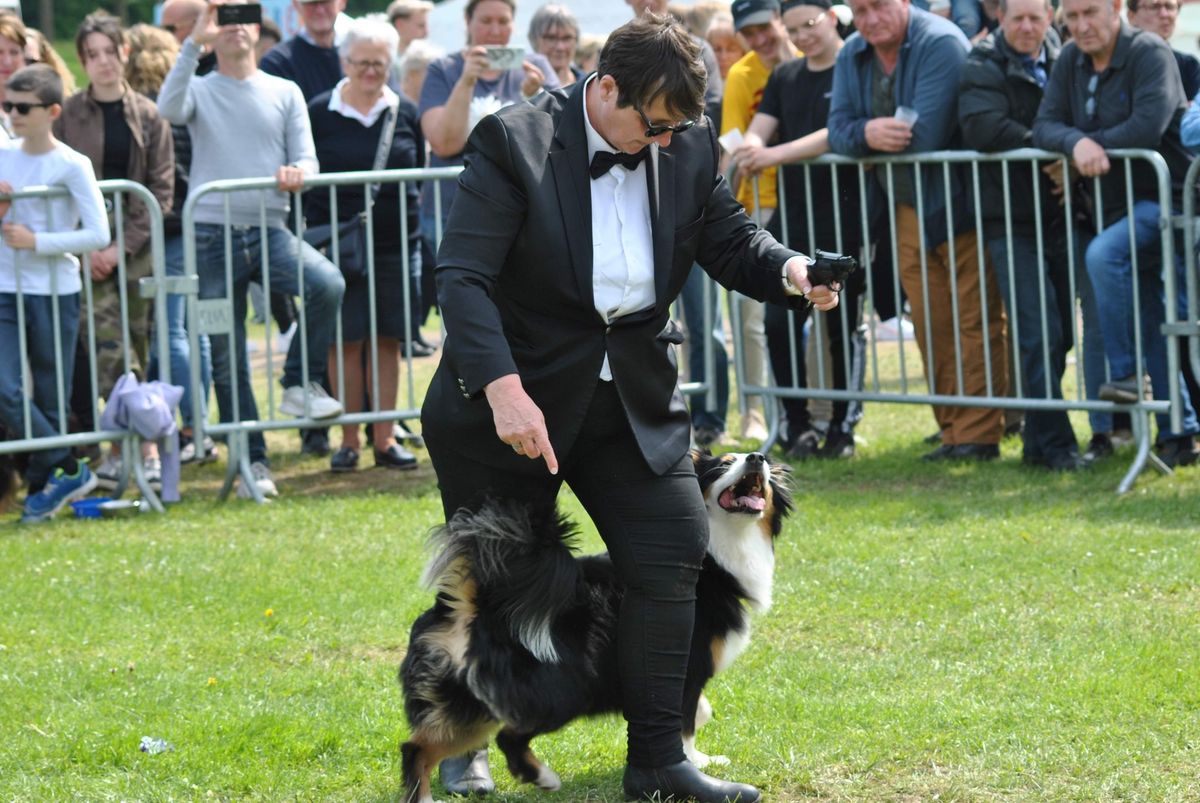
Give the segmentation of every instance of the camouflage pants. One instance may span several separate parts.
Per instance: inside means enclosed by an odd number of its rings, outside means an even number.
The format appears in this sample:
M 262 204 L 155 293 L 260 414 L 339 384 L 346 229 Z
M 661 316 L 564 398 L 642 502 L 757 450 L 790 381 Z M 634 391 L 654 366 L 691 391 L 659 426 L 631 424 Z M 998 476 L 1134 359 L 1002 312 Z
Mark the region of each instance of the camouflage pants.
M 107 280 L 92 283 L 92 298 L 97 386 L 96 393 L 98 397 L 107 399 L 118 378 L 127 371 L 135 371 L 144 379 L 144 369 L 148 362 L 148 347 L 152 300 L 140 298 L 137 281 L 153 272 L 149 245 L 126 260 L 125 286 L 128 321 L 128 341 L 123 323 L 119 280 L 115 271 Z M 84 351 L 88 351 L 90 334 L 85 309 L 80 327 L 80 340 Z

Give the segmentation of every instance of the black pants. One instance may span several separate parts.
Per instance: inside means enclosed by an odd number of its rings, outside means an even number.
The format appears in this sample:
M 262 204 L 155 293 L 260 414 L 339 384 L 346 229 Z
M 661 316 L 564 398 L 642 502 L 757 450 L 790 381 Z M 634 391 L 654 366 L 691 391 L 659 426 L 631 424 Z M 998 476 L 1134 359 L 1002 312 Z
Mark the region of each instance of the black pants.
M 531 476 L 486 466 L 432 438 L 426 439 L 447 516 L 462 508 L 475 509 L 486 496 L 545 504 L 552 503 L 564 481 L 574 491 L 598 529 L 626 588 L 618 623 L 618 664 L 628 730 L 628 763 L 642 767 L 664 766 L 684 760 L 681 742 L 681 704 L 695 611 L 695 588 L 708 539 L 707 518 L 692 462 L 687 455 L 662 476 L 655 475 L 641 456 L 613 382 L 599 382 L 578 439 L 569 456 L 560 456 L 560 474 Z

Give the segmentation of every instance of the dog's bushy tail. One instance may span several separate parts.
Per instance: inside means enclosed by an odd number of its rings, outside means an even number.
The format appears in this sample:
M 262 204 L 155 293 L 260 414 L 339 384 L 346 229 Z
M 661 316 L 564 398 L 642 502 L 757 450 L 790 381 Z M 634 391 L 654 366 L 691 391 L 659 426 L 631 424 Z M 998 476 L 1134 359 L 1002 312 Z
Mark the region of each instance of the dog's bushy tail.
M 477 512 L 461 510 L 431 535 L 437 551 L 422 577 L 425 585 L 441 589 L 449 583 L 457 586 L 462 572 L 467 572 L 475 583 L 477 605 L 503 620 L 514 638 L 540 661 L 552 663 L 559 661 L 552 634 L 552 623 L 575 602 L 583 576 L 573 554 L 573 542 L 578 529 L 565 515 L 559 514 L 553 505 L 529 505 L 512 502 L 487 501 Z

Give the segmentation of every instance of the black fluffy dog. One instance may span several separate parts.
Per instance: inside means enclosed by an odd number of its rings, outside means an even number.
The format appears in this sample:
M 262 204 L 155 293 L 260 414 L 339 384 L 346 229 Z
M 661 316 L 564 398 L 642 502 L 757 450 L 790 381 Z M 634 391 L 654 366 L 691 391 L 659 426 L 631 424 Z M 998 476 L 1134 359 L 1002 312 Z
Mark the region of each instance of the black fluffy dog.
M 459 513 L 433 535 L 439 550 L 424 574 L 426 583 L 437 589 L 437 602 L 412 625 L 408 652 L 399 670 L 411 736 L 402 746 L 405 801 L 431 803 L 430 773 L 443 758 L 474 748 L 494 735 L 514 777 L 548 790 L 559 789 L 560 779 L 529 749 L 532 738 L 556 730 L 577 717 L 622 710 L 616 666 L 616 624 L 623 593 L 607 554 L 576 558 L 571 546 L 576 527 L 554 510 L 531 510 L 519 505 L 488 504 L 475 514 Z M 710 542 L 698 583 L 696 617 L 684 693 L 682 737 L 689 757 L 701 767 L 711 759 L 695 750 L 694 734 L 712 712 L 702 694 L 708 679 L 729 665 L 748 643 L 750 610 L 770 607 L 775 539 L 792 507 L 784 466 L 771 466 L 762 454 L 729 454 L 718 457 L 695 453 L 696 469 L 709 512 Z

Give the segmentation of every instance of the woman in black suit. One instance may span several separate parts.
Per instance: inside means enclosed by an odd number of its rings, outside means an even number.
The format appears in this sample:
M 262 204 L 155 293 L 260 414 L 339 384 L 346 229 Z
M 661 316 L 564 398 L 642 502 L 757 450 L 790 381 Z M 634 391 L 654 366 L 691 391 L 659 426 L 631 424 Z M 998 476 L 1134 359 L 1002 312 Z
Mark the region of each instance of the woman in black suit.
M 716 135 L 703 117 L 705 74 L 696 43 L 682 28 L 666 20 L 643 16 L 617 29 L 606 42 L 596 74 L 567 91 L 554 91 L 484 118 L 470 135 L 463 173 L 438 257 L 437 286 L 448 337 L 422 412 L 423 429 L 448 517 L 461 508 L 476 509 L 485 497 L 549 506 L 567 482 L 595 523 L 626 589 L 618 622 L 618 670 L 628 726 L 627 796 L 750 802 L 760 799 L 754 787 L 709 778 L 685 759 L 681 741 L 682 690 L 695 610 L 695 586 L 708 539 L 706 512 L 688 450 L 690 418 L 678 388 L 675 346 L 683 339 L 669 312 L 695 262 L 719 282 L 756 299 L 783 304 L 811 301 L 819 310 L 836 307 L 837 295 L 827 287 L 809 288 L 804 257 L 781 246 L 748 219 L 718 173 Z

